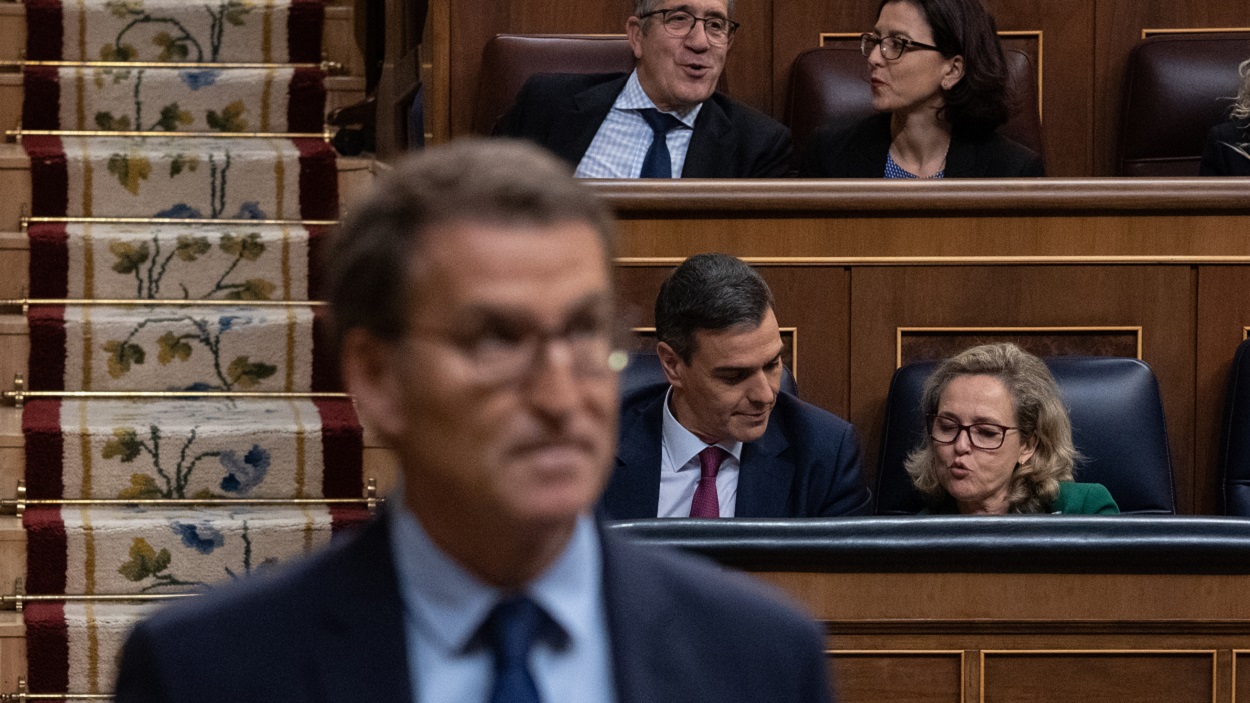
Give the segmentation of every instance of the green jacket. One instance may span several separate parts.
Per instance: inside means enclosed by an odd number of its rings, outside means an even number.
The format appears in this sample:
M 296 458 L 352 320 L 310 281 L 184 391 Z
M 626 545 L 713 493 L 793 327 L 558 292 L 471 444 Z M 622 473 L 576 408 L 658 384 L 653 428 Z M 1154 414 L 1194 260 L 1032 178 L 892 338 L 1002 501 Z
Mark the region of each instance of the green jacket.
M 1108 491 L 1102 484 L 1094 483 L 1061 482 L 1059 493 L 1047 512 L 1054 514 L 1117 514 L 1121 511 Z M 936 509 L 925 508 L 918 514 L 958 514 L 958 509 L 953 498 L 948 496 Z

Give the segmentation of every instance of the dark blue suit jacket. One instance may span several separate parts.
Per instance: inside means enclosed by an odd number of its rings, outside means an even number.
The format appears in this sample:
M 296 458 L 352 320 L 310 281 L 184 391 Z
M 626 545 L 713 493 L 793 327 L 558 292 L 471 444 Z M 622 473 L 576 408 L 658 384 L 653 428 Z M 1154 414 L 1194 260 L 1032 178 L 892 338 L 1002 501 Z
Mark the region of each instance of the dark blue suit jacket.
M 539 74 L 529 79 L 522 88 L 514 105 L 495 126 L 494 135 L 529 139 L 548 149 L 575 167 L 580 163 L 599 128 L 628 79 L 628 74 Z M 704 103 L 697 117 L 682 174 L 682 178 L 763 178 L 789 175 L 792 151 L 790 130 L 761 112 L 716 93 Z
M 125 647 L 116 696 L 117 703 L 359 703 L 406 703 L 412 700 L 403 624 L 403 609 L 389 547 L 387 521 L 382 518 L 307 561 L 274 577 L 262 576 L 168 608 L 136 627 Z M 689 558 L 631 544 L 620 537 L 603 534 L 605 593 L 614 658 L 616 691 L 618 703 L 753 702 L 775 700 L 821 703 L 831 700 L 820 634 L 812 623 L 764 593 L 761 585 Z
M 858 442 L 850 423 L 784 392 L 779 394 L 764 436 L 742 448 L 735 517 L 828 517 L 867 514 L 871 511 L 871 496 L 862 479 Z M 640 389 L 622 399 L 620 436 L 615 470 L 600 504 L 605 517 L 618 520 L 656 517 L 658 509 L 662 444 L 663 401 L 669 385 L 659 384 Z

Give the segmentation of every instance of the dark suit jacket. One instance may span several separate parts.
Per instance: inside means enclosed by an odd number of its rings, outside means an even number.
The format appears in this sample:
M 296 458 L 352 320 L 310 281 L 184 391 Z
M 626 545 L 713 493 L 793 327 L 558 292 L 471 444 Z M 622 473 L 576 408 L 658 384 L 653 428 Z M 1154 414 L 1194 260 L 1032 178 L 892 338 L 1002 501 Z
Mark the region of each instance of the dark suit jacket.
M 892 137 L 890 127 L 891 114 L 882 113 L 851 124 L 841 123 L 827 125 L 817 132 L 803 156 L 800 171 L 800 176 L 825 178 L 884 178 L 887 156 Z M 999 134 L 973 135 L 962 134 L 957 130 L 953 135 L 946 161 L 945 178 L 993 178 L 1045 176 L 1042 158 L 1036 152 Z
M 412 700 L 405 640 L 403 608 L 389 547 L 387 521 L 383 519 L 276 577 L 259 577 L 171 607 L 138 625 L 125 646 L 115 700 L 119 703 L 406 703 Z M 821 702 L 831 700 L 820 634 L 811 622 L 762 593 L 762 586 L 694 560 L 634 545 L 617 536 L 602 535 L 606 599 L 618 703 L 682 703 L 705 700 L 750 703 L 767 700 Z
M 784 392 L 779 394 L 764 436 L 742 448 L 735 517 L 826 517 L 868 514 L 872 505 L 861 474 L 858 443 L 850 423 Z M 663 405 L 667 383 L 642 388 L 622 400 L 621 429 L 615 470 L 601 502 L 602 513 L 610 519 L 655 518 L 658 510 L 662 440 Z
M 584 156 L 599 128 L 628 79 L 628 74 L 540 74 L 529 79 L 522 88 L 513 107 L 496 123 L 494 135 L 531 139 L 576 167 Z M 683 178 L 745 178 L 785 176 L 789 172 L 792 149 L 789 129 L 762 113 L 717 93 L 704 103 L 697 117 L 682 173 Z
M 1250 142 L 1250 119 L 1237 121 L 1229 121 L 1213 127 L 1208 133 L 1200 164 L 1199 176 L 1250 176 L 1250 160 L 1233 150 L 1228 144 L 1241 144 Z

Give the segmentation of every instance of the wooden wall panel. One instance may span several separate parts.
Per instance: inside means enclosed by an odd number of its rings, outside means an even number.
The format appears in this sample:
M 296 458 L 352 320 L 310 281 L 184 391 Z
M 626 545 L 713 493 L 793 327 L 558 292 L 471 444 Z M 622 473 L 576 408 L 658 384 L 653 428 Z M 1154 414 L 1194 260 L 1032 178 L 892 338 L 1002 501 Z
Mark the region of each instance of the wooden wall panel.
M 963 652 L 865 651 L 832 651 L 830 663 L 831 676 L 838 699 L 841 703 L 875 703 L 885 701 L 896 703 L 963 703 Z
M 1043 117 L 1048 174 L 1059 176 L 1089 175 L 1091 166 L 1092 109 L 1093 85 L 1088 78 L 1091 68 L 1090 54 L 1093 43 L 1093 4 L 1083 0 L 986 0 L 1002 31 L 1042 30 Z M 800 52 L 819 46 L 820 33 L 859 33 L 870 30 L 875 22 L 876 2 L 832 3 L 823 0 L 798 0 L 776 5 L 773 74 L 774 91 L 773 115 L 784 116 L 791 65 Z M 1020 40 L 1009 40 L 1008 44 L 1015 47 Z M 1026 46 L 1017 46 L 1032 55 Z
M 801 397 L 842 417 L 847 417 L 849 396 L 848 372 L 850 353 L 850 340 L 846 333 L 850 325 L 850 273 L 843 267 L 778 267 L 760 268 L 775 296 L 779 325 L 784 328 L 794 327 L 796 359 L 795 370 Z M 623 266 L 617 268 L 617 283 L 626 323 L 633 328 L 654 326 L 654 303 L 660 284 L 673 268 L 667 265 L 651 266 Z
M 1250 274 L 1242 267 L 1203 266 L 1198 268 L 1196 385 L 1199 402 L 1195 418 L 1195 466 L 1212 467 L 1210 471 L 1196 473 L 1194 491 L 1198 499 L 1194 511 L 1202 513 L 1219 513 L 1223 507 L 1219 503 L 1221 477 L 1217 469 L 1229 375 L 1234 352 L 1243 339 L 1250 324 L 1250 296 L 1246 293 Z
M 1094 88 L 1094 174 L 1114 174 L 1125 72 L 1130 51 L 1140 41 L 1142 29 L 1180 28 L 1217 28 L 1250 27 L 1250 4 L 1243 0 L 1203 0 L 1199 2 L 1175 2 L 1171 0 L 1097 0 L 1096 4 L 1093 84 Z
M 983 666 L 983 703 L 1026 703 L 1048 701 L 1094 702 L 1109 701 L 1151 701 L 1159 703 L 1215 703 L 1214 679 L 1215 660 L 1214 652 L 1107 653 L 1091 652 L 1052 653 L 1044 652 L 985 652 Z
M 1193 508 L 1193 448 L 1192 431 L 1194 399 L 1193 311 L 1196 297 L 1195 273 L 1186 267 L 1112 266 L 926 267 L 854 268 L 852 278 L 851 339 L 851 408 L 849 420 L 857 427 L 867 447 L 878 448 L 884 416 L 883 398 L 896 364 L 897 327 L 1003 327 L 1142 326 L 1143 358 L 1155 368 L 1167 412 L 1179 510 L 1189 513 Z M 870 481 L 875 478 L 877 454 L 865 453 L 865 469 Z M 1144 292 L 1125 296 L 1107 294 L 1115 290 Z

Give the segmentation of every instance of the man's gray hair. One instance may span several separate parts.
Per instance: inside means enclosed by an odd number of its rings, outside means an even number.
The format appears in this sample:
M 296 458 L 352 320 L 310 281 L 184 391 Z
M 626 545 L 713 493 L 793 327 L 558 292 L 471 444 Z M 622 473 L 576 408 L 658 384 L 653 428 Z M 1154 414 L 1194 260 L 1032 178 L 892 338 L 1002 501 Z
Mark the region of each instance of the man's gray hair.
M 634 0 L 634 11 L 633 16 L 640 17 L 651 12 L 653 12 L 660 8 L 663 4 L 670 0 Z M 734 12 L 735 0 L 727 0 L 727 7 L 728 17 L 732 19 Z

